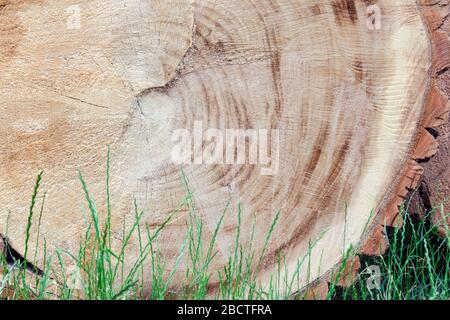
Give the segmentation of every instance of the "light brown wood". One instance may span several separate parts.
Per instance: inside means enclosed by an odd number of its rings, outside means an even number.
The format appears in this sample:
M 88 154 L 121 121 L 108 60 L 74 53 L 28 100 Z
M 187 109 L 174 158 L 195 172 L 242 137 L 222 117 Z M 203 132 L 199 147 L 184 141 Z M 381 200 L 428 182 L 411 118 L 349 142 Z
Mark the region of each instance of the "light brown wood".
M 6 219 L 9 215 L 9 241 L 19 251 L 24 245 L 24 233 L 31 190 L 38 170 L 45 170 L 43 190 L 48 191 L 41 230 L 51 251 L 60 248 L 74 252 L 85 229 L 81 208 L 85 203 L 76 171 L 81 168 L 101 213 L 105 215 L 105 178 L 106 146 L 111 144 L 111 184 L 115 246 L 120 246 L 122 225 L 130 226 L 134 219 L 133 198 L 145 213 L 142 224 L 155 228 L 177 207 L 186 192 L 180 179 L 180 166 L 172 162 L 174 130 L 185 129 L 192 133 L 197 122 L 201 122 L 204 130 L 216 128 L 225 133 L 227 129 L 270 130 L 269 142 L 280 133 L 272 148 L 272 166 L 279 164 L 278 169 L 266 176 L 267 164 L 221 165 L 194 164 L 183 166 L 204 225 L 205 242 L 210 238 L 227 203 L 231 204 L 218 240 L 218 255 L 211 266 L 212 270 L 221 270 L 233 246 L 238 202 L 242 208 L 243 242 L 250 237 L 252 225 L 256 222 L 256 251 L 261 250 L 267 230 L 279 209 L 281 218 L 269 247 L 260 279 L 265 283 L 275 267 L 274 256 L 281 249 L 288 259 L 288 272 L 292 273 L 298 260 L 307 253 L 310 242 L 321 237 L 312 253 L 309 272 L 302 271 L 299 285 L 303 286 L 325 274 L 341 259 L 343 247 L 362 244 L 369 234 L 364 231 L 373 214 L 398 204 L 397 196 L 416 167 L 415 152 L 426 149 L 429 155 L 435 151 L 434 139 L 428 139 L 421 125 L 429 113 L 430 69 L 433 64 L 428 26 L 415 0 L 356 1 L 351 0 L 255 1 L 247 0 L 225 1 L 170 0 L 84 1 L 74 11 L 69 1 L 4 1 L 0 2 L 0 106 L 1 110 L 0 195 L 0 233 L 5 234 Z M 181 210 L 160 239 L 164 260 L 170 265 L 178 253 L 185 231 L 186 210 Z M 372 14 L 367 7 L 375 4 L 382 14 L 380 28 L 369 24 Z M 131 264 L 138 255 L 138 241 L 133 237 L 128 255 Z M 79 26 L 73 19 L 79 9 Z M 42 246 L 39 255 L 38 266 L 42 265 Z

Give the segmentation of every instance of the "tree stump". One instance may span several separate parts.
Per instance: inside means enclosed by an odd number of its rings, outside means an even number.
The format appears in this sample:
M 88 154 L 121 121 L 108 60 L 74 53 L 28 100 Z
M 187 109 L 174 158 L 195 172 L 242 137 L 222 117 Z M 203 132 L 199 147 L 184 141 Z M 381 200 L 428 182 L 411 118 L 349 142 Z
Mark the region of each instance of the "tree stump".
M 35 176 L 39 170 L 45 170 L 41 190 L 47 192 L 40 230 L 50 252 L 58 248 L 75 253 L 86 228 L 81 208 L 86 205 L 77 172 L 81 170 L 103 220 L 106 215 L 106 170 L 107 146 L 111 147 L 110 185 L 112 204 L 113 247 L 121 247 L 123 226 L 130 227 L 135 219 L 134 204 L 145 213 L 140 224 L 153 230 L 163 223 L 184 197 L 187 189 L 180 177 L 183 170 L 204 228 L 204 242 L 210 241 L 225 208 L 229 206 L 214 247 L 218 253 L 210 267 L 212 271 L 222 270 L 233 247 L 237 226 L 237 210 L 241 210 L 241 239 L 244 244 L 254 232 L 253 251 L 265 253 L 263 267 L 257 275 L 263 285 L 277 269 L 276 256 L 281 252 L 286 258 L 287 275 L 294 273 L 301 258 L 308 254 L 308 263 L 300 270 L 299 285 L 304 287 L 327 274 L 340 260 L 344 251 L 350 244 L 371 255 L 383 250 L 383 225 L 396 222 L 399 205 L 408 190 L 417 186 L 423 170 L 418 161 L 433 156 L 439 146 L 430 131 L 446 120 L 448 100 L 438 83 L 443 70 L 449 70 L 449 37 L 442 29 L 449 10 L 447 1 L 383 0 L 274 0 L 270 1 L 154 0 L 85 0 L 75 5 L 69 0 L 0 1 L 0 106 L 1 110 L 0 195 L 0 231 L 17 251 L 23 253 L 27 217 Z M 184 239 L 188 210 L 183 207 L 161 234 L 159 242 L 163 260 L 172 266 Z M 130 269 L 139 254 L 139 237 L 132 236 L 127 254 Z M 38 217 L 34 215 L 29 247 L 30 257 L 35 254 Z M 280 217 L 267 249 L 263 250 L 266 235 L 279 211 Z M 43 242 L 38 243 L 37 266 L 43 267 Z M 183 263 L 175 279 L 183 276 Z

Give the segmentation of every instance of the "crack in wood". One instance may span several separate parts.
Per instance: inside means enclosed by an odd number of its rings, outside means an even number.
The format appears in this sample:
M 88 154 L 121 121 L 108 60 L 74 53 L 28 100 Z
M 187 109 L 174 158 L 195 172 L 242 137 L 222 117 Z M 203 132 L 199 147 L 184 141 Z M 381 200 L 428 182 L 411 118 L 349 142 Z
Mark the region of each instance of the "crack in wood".
M 43 276 L 44 274 L 43 270 L 42 270 L 24 258 L 17 250 L 13 248 L 8 240 L 8 238 L 0 234 L 0 253 L 4 258 L 9 268 L 13 269 L 16 268 L 21 268 L 25 267 L 26 270 L 35 274 L 39 276 Z

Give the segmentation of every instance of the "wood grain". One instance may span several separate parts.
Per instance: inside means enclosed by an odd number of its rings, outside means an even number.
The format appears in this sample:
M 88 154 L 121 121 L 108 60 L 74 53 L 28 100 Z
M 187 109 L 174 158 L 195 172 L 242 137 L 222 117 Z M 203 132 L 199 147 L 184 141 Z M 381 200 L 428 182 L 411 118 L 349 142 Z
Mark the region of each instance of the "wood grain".
M 0 192 L 0 233 L 5 233 L 6 220 L 9 216 L 9 240 L 18 251 L 23 247 L 26 215 L 35 174 L 41 169 L 45 170 L 44 189 L 48 192 L 41 231 L 50 247 L 74 251 L 85 228 L 80 209 L 84 204 L 76 169 L 82 170 L 101 213 L 105 214 L 105 176 L 106 146 L 111 144 L 114 245 L 120 246 L 122 225 L 130 226 L 134 219 L 133 198 L 145 213 L 142 223 L 155 228 L 174 210 L 186 192 L 180 180 L 180 168 L 171 161 L 173 131 L 179 129 L 193 130 L 196 121 L 201 121 L 203 128 L 279 130 L 279 168 L 275 175 L 261 175 L 262 165 L 185 165 L 184 169 L 205 227 L 205 242 L 210 238 L 227 203 L 232 203 L 217 242 L 218 255 L 211 266 L 212 270 L 221 270 L 228 257 L 236 231 L 238 202 L 242 207 L 243 242 L 250 237 L 252 225 L 256 223 L 255 251 L 261 251 L 265 234 L 277 212 L 281 210 L 281 218 L 267 252 L 260 278 L 264 284 L 275 267 L 275 254 L 281 250 L 288 258 L 288 273 L 292 273 L 298 260 L 307 253 L 310 242 L 321 237 L 311 255 L 310 272 L 302 271 L 299 284 L 303 286 L 323 275 L 340 260 L 343 248 L 351 244 L 358 245 L 378 231 L 372 227 L 369 235 L 365 227 L 374 213 L 394 212 L 400 190 L 422 172 L 414 159 L 435 153 L 434 139 L 423 129 L 426 118 L 436 119 L 428 107 L 435 94 L 430 68 L 437 65 L 430 42 L 429 17 L 422 13 L 423 6 L 412 0 L 361 1 L 357 0 L 251 1 L 173 0 L 81 1 L 81 29 L 67 29 L 67 1 L 0 1 L 0 102 L 1 113 Z M 163 257 L 170 266 L 183 240 L 187 210 L 182 210 L 162 235 Z M 367 27 L 367 6 L 376 4 L 381 9 L 382 21 L 379 31 Z M 138 255 L 138 239 L 134 237 L 127 253 L 131 264 Z

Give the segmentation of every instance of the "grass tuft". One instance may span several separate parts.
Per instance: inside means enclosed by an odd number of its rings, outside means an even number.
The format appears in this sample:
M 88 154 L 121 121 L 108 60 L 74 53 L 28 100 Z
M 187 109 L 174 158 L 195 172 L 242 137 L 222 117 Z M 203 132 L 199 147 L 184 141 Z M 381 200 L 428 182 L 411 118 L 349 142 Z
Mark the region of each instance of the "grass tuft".
M 49 254 L 45 237 L 43 241 L 43 252 L 38 254 L 41 234 L 40 230 L 46 196 L 44 192 L 37 221 L 35 251 L 32 264 L 27 261 L 34 213 L 43 176 L 42 171 L 38 175 L 34 186 L 26 223 L 24 255 L 22 259 L 12 259 L 0 254 L 0 297 L 7 299 L 79 299 L 102 300 L 133 299 L 188 299 L 192 300 L 209 299 L 253 300 L 270 299 L 302 299 L 300 280 L 302 272 L 310 272 L 309 259 L 319 239 L 311 239 L 308 252 L 297 261 L 295 270 L 287 277 L 287 259 L 282 252 L 276 252 L 272 258 L 275 263 L 275 273 L 269 276 L 268 285 L 262 286 L 257 277 L 266 261 L 267 251 L 281 215 L 277 212 L 264 238 L 262 249 L 258 249 L 254 242 L 255 221 L 245 242 L 242 231 L 242 210 L 239 203 L 235 215 L 237 229 L 229 252 L 218 252 L 218 239 L 226 217 L 234 213 L 229 212 L 230 202 L 224 209 L 214 229 L 208 232 L 210 241 L 205 243 L 205 227 L 201 214 L 196 207 L 194 193 L 185 174 L 181 171 L 181 182 L 186 192 L 179 204 L 154 231 L 142 219 L 144 214 L 134 201 L 134 219 L 128 227 L 124 223 L 120 234 L 111 228 L 112 211 L 110 185 L 110 152 L 109 147 L 106 168 L 106 212 L 100 213 L 83 175 L 79 171 L 79 179 L 87 208 L 81 211 L 85 220 L 85 228 L 76 253 L 56 248 Z M 331 279 L 327 299 L 365 300 L 428 299 L 450 299 L 450 236 L 448 225 L 441 226 L 446 232 L 447 237 L 439 237 L 437 228 L 429 222 L 431 216 L 447 217 L 443 205 L 422 215 L 422 219 L 410 214 L 410 209 L 406 203 L 401 209 L 404 223 L 394 228 L 384 230 L 388 236 L 389 248 L 383 256 L 375 257 L 360 256 L 361 266 L 359 277 L 351 286 L 344 288 L 339 286 L 348 262 L 356 258 L 355 249 L 350 245 L 343 248 L 343 260 Z M 160 236 L 181 211 L 187 212 L 185 219 L 186 231 L 176 257 L 170 266 L 164 259 L 159 244 Z M 227 260 L 223 269 L 213 273 L 210 268 L 218 258 Z M 36 268 L 39 256 L 43 270 Z M 130 245 L 132 239 L 137 241 L 137 248 Z M 181 280 L 179 275 L 182 265 L 184 272 Z

